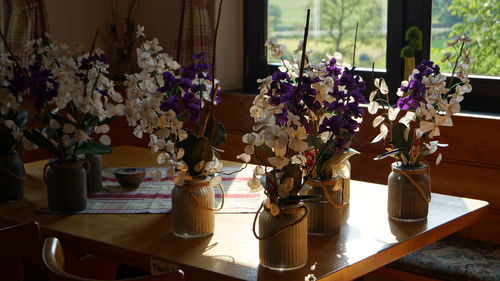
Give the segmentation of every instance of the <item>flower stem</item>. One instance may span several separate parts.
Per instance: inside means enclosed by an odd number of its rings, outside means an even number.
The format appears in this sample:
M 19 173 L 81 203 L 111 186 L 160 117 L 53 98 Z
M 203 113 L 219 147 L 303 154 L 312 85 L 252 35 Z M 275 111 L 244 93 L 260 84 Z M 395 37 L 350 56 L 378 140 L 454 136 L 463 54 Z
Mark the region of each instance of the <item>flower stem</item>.
M 302 51 L 301 61 L 300 65 L 299 78 L 302 77 L 304 70 L 305 63 L 306 57 L 306 51 L 309 28 L 310 14 L 310 9 L 307 9 L 306 23 L 305 28 L 303 40 Z M 299 81 L 298 87 L 300 90 L 301 81 Z
M 454 64 L 453 71 L 452 69 L 452 74 L 448 83 L 448 88 L 450 88 L 450 84 L 451 86 L 453 79 L 454 81 L 454 77 L 459 60 L 462 54 L 463 49 L 465 44 L 465 41 L 463 41 L 461 45 L 460 50 L 458 53 L 458 55 Z

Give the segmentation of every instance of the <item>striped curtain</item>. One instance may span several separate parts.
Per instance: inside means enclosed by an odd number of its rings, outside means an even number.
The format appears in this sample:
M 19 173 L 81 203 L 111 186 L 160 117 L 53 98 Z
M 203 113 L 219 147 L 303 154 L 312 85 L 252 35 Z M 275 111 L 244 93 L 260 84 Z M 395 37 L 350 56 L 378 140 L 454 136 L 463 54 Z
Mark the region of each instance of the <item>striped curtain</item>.
M 0 30 L 4 33 L 2 34 L 6 34 L 11 11 L 10 4 L 10 0 L 0 0 Z
M 41 38 L 44 33 L 48 31 L 47 17 L 44 0 L 10 0 L 10 16 L 8 21 L 8 25 L 6 29 L 6 39 L 14 54 L 19 56 L 22 62 L 26 60 L 26 56 L 24 53 L 24 48 L 27 42 L 31 40 Z
M 176 47 L 176 60 L 182 65 L 190 65 L 193 61 L 192 56 L 201 52 L 205 52 L 205 61 L 212 64 L 213 45 L 212 43 L 213 31 L 211 27 L 211 22 L 208 9 L 208 0 L 182 0 L 180 22 L 179 27 L 180 25 Z

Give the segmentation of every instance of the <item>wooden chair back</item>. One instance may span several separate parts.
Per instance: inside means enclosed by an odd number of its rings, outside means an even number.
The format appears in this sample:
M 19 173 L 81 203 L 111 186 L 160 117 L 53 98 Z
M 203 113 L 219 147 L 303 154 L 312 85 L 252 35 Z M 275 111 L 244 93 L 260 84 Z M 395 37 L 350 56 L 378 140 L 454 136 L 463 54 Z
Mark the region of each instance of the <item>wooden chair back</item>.
M 45 265 L 51 273 L 51 279 L 59 281 L 102 281 L 95 279 L 91 279 L 74 275 L 65 270 L 65 259 L 63 249 L 58 239 L 54 237 L 46 239 L 43 246 L 43 261 Z M 125 281 L 184 281 L 184 273 L 180 270 L 176 271 L 170 272 L 158 275 L 151 275 L 140 277 L 125 279 L 119 279 Z
M 42 260 L 42 245 L 40 236 L 39 225 L 35 222 L 34 222 L 5 227 L 0 229 L 0 264 L 1 278 L 4 280 L 23 280 L 27 281 L 34 280 L 48 280 L 48 272 Z

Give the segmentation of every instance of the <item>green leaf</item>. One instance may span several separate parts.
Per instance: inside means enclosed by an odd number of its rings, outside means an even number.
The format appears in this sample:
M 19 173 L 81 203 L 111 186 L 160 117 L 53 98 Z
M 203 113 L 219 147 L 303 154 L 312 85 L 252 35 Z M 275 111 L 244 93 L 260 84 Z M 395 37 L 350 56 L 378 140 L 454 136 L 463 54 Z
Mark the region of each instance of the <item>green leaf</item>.
M 317 148 L 321 143 L 321 142 L 318 136 L 312 135 L 313 134 L 308 134 L 307 137 L 306 142 L 307 140 L 308 145 Z
M 25 130 L 24 132 L 24 136 L 29 140 L 41 148 L 46 150 L 52 154 L 57 157 L 59 156 L 59 152 L 56 146 L 41 134 L 39 131 L 35 130 Z
M 403 152 L 407 150 L 406 149 L 398 148 L 384 153 L 377 156 L 374 160 L 381 160 L 385 158 L 390 156 L 394 156 Z
M 98 122 L 99 121 L 98 117 L 87 112 L 82 120 L 82 122 L 79 126 L 87 133 L 89 133 L 95 126 Z
M 401 123 L 395 123 L 392 128 L 392 137 L 391 144 L 392 144 L 394 148 L 401 148 L 405 149 L 409 152 L 412 142 L 412 135 L 410 134 L 409 133 L 408 140 L 405 140 L 405 131 L 408 127 L 405 125 Z
M 214 147 L 218 147 L 224 143 L 226 139 L 226 133 L 224 125 L 220 122 L 214 118 L 210 118 L 208 121 L 207 126 L 205 133 L 205 137 L 209 139 Z
M 109 146 L 102 144 L 98 142 L 85 142 L 75 149 L 75 154 L 103 154 L 110 153 L 113 151 L 112 150 Z
M 61 115 L 60 115 L 55 114 L 51 115 L 51 118 L 56 120 L 60 123 L 61 127 L 61 128 L 65 125 L 63 124 L 69 123 L 73 124 L 70 120 L 65 117 Z
M 185 150 L 185 153 L 182 159 L 188 166 L 190 175 L 198 175 L 199 173 L 194 170 L 194 167 L 198 162 L 203 161 L 207 162 L 212 161 L 213 157 L 213 150 L 212 146 L 210 142 L 207 138 L 203 136 L 199 137 L 191 133 L 188 133 L 188 138 L 180 143 L 179 146 Z
M 28 111 L 26 110 L 21 110 L 17 111 L 16 121 L 16 125 L 19 127 L 22 127 L 27 123 L 28 119 Z

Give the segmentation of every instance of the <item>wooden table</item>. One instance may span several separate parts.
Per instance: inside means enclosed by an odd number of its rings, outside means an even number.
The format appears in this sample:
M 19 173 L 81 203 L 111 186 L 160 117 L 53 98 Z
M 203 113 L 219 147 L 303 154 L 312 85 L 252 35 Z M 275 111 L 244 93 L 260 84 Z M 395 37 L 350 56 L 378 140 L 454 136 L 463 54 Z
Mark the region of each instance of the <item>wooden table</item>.
M 351 203 L 347 210 L 343 227 L 338 235 L 330 236 L 309 236 L 309 253 L 307 265 L 297 270 L 280 272 L 269 270 L 259 266 L 258 243 L 251 231 L 254 214 L 217 214 L 215 234 L 209 237 L 189 240 L 175 237 L 170 231 L 170 215 L 166 214 L 99 215 L 93 214 L 60 215 L 44 214 L 35 214 L 36 209 L 46 206 L 46 189 L 42 179 L 42 170 L 46 160 L 25 164 L 28 175 L 26 183 L 25 199 L 18 202 L 0 204 L 0 216 L 5 216 L 24 221 L 37 220 L 44 228 L 82 238 L 81 243 L 75 243 L 74 247 L 91 250 L 92 240 L 105 243 L 100 246 L 113 251 L 116 257 L 147 269 L 151 259 L 163 259 L 178 265 L 185 271 L 187 280 L 241 280 L 304 280 L 305 275 L 314 274 L 318 279 L 331 280 L 352 280 L 387 264 L 411 252 L 473 224 L 487 214 L 488 203 L 483 201 L 437 194 L 433 194 L 429 209 L 428 220 L 418 223 L 407 223 L 391 221 L 387 216 L 387 186 L 351 180 Z M 154 166 L 154 158 L 147 149 L 127 146 L 114 148 L 114 153 L 104 156 L 104 166 Z

